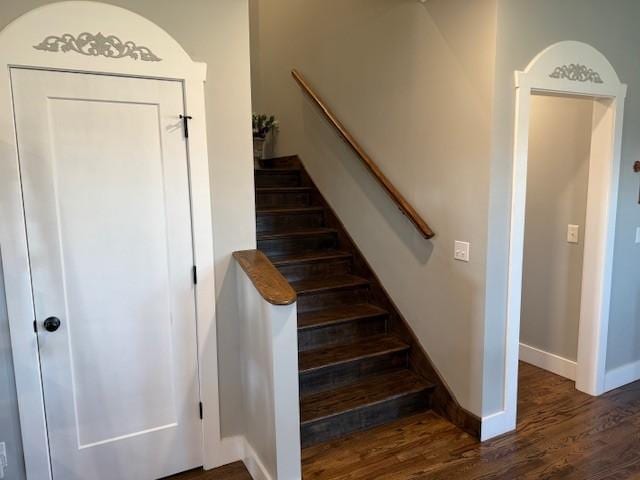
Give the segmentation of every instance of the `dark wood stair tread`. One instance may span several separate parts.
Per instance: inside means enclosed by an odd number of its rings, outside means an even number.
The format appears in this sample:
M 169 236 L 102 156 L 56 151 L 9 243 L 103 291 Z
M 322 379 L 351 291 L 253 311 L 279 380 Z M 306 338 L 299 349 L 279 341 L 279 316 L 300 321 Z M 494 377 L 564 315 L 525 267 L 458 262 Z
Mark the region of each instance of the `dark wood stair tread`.
M 298 229 L 281 231 L 274 231 L 258 233 L 256 238 L 259 240 L 263 240 L 280 239 L 290 237 L 310 237 L 337 233 L 337 230 L 332 228 L 302 228 Z
M 300 330 L 341 323 L 368 318 L 376 317 L 388 314 L 386 310 L 371 304 L 358 304 L 354 305 L 347 305 L 301 313 L 298 314 L 298 329 Z
M 258 168 L 254 168 L 254 171 L 258 173 L 297 173 L 302 171 L 299 167 L 260 167 Z
M 271 208 L 267 208 L 257 209 L 256 212 L 259 215 L 282 215 L 299 214 L 316 213 L 320 213 L 324 211 L 324 207 L 318 206 L 312 206 L 308 207 L 289 207 Z
M 350 258 L 352 255 L 348 252 L 330 249 L 331 250 L 319 250 L 271 256 L 269 258 L 275 266 L 285 266 L 306 263 L 313 263 L 325 261 L 345 259 Z
M 270 187 L 256 187 L 255 189 L 256 193 L 264 194 L 271 193 L 309 193 L 313 191 L 312 187 L 296 186 L 297 187 L 289 186 L 274 186 Z
M 313 277 L 292 282 L 291 285 L 298 295 L 304 295 L 322 292 L 324 291 L 341 290 L 365 286 L 369 284 L 368 280 L 364 278 L 352 275 L 337 275 L 339 276 L 325 277 Z
M 338 389 L 316 393 L 301 398 L 301 408 L 300 412 L 302 425 L 351 411 L 394 399 L 402 396 L 432 389 L 433 385 L 426 382 L 408 369 L 394 371 L 383 375 L 376 375 Z
M 306 351 L 299 354 L 299 369 L 300 373 L 304 373 L 330 366 L 347 363 L 366 358 L 407 350 L 409 346 L 396 337 L 385 335 L 370 336 L 361 341 L 335 346 L 328 347 Z

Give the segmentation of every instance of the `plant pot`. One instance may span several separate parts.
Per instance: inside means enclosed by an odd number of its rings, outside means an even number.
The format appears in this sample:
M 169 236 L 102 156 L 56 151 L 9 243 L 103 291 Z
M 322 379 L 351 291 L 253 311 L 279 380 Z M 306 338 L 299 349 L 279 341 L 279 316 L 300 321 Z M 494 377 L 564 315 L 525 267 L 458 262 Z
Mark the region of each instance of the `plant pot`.
M 264 159 L 265 155 L 266 138 L 258 137 L 254 137 L 253 139 L 254 161 L 254 165 L 257 169 L 260 165 L 260 160 Z

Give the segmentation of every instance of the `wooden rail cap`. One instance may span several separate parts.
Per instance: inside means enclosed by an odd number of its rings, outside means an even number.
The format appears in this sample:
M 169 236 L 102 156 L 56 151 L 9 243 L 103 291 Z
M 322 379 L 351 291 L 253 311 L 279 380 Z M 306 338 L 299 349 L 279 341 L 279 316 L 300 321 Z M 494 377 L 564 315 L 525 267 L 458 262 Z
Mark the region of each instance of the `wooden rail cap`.
M 276 268 L 262 252 L 257 250 L 234 251 L 233 256 L 248 276 L 259 293 L 270 304 L 281 306 L 293 304 L 296 300 L 296 293 L 288 282 Z
M 300 73 L 294 68 L 291 73 L 294 78 L 305 92 L 321 110 L 324 115 L 360 158 L 368 169 L 385 190 L 404 215 L 409 219 L 424 238 L 428 239 L 432 238 L 435 234 L 429 226 L 383 173 L 377 165 L 354 138 L 326 105 L 322 99 L 318 96 Z

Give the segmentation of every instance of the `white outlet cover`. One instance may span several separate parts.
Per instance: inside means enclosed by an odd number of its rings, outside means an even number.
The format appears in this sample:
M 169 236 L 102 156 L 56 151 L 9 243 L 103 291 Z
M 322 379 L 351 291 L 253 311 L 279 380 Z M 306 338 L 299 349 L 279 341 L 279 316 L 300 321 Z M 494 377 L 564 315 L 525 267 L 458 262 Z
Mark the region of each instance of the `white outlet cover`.
M 568 225 L 567 236 L 567 242 L 576 244 L 579 243 L 579 229 L 580 229 L 579 225 L 574 225 L 570 224 Z
M 461 241 L 455 241 L 454 248 L 454 259 L 459 261 L 470 262 L 470 243 Z

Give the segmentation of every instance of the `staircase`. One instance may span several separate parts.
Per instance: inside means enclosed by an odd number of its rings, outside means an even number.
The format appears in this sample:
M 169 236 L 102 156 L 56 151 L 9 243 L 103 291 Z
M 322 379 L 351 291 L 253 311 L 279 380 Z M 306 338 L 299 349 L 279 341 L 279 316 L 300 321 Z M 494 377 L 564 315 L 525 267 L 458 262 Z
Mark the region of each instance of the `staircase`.
M 427 381 L 410 367 L 413 350 L 408 335 L 398 328 L 398 315 L 388 297 L 346 232 L 309 177 L 297 157 L 285 157 L 264 162 L 255 172 L 258 246 L 291 284 L 297 294 L 300 402 L 302 447 L 305 447 L 389 422 L 401 417 L 429 409 L 435 386 Z

